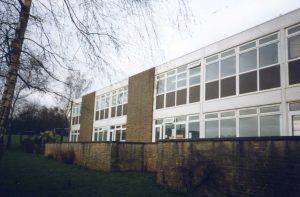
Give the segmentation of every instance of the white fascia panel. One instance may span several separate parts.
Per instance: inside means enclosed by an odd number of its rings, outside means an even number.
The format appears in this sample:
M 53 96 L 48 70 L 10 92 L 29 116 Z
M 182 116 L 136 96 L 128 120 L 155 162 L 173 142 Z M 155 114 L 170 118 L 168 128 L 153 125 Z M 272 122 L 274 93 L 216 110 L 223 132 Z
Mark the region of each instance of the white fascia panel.
M 73 125 L 71 126 L 71 130 L 80 130 L 80 124 L 76 124 L 78 125 Z
M 94 121 L 93 127 L 95 128 L 96 127 L 101 127 L 108 126 L 117 125 L 126 124 L 127 122 L 127 116 L 121 116 L 119 117 L 111 118 L 100 120 Z
M 299 101 L 300 99 L 300 86 L 293 86 L 295 87 L 290 87 L 286 89 L 286 101 L 288 102 L 295 101 Z
M 195 104 L 191 104 L 180 106 L 172 107 L 163 109 L 155 110 L 154 109 L 153 115 L 153 119 L 157 119 L 169 117 L 173 117 L 177 116 L 193 114 L 199 114 L 200 112 L 200 103 L 193 103 Z

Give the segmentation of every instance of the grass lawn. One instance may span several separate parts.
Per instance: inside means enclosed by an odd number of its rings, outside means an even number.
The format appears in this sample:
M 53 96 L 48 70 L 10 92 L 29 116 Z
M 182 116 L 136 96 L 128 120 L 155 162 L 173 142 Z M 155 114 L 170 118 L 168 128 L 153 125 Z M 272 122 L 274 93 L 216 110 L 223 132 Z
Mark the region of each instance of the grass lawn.
M 6 151 L 4 156 L 0 162 L 0 196 L 73 196 L 140 196 L 151 196 L 155 197 L 162 196 L 193 196 L 195 195 L 181 193 L 166 189 L 156 184 L 156 178 L 154 173 L 122 172 L 103 172 L 90 170 L 74 165 L 69 165 L 37 155 L 19 152 L 17 151 Z

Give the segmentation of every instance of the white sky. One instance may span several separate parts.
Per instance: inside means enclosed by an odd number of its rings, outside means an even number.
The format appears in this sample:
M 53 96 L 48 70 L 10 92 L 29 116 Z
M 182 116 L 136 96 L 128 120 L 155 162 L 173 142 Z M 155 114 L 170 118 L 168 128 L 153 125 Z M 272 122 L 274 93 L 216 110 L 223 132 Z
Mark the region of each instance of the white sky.
M 159 44 L 151 49 L 147 48 L 143 48 L 144 43 L 142 41 L 132 40 L 135 44 L 135 47 L 129 47 L 124 50 L 117 56 L 113 56 L 113 66 L 117 67 L 120 73 L 114 78 L 112 82 L 102 77 L 100 78 L 96 72 L 92 77 L 96 78 L 89 92 L 97 90 L 142 71 L 188 53 L 215 42 L 272 19 L 293 10 L 300 8 L 300 0 L 211 0 L 207 1 L 203 0 L 190 0 L 190 8 L 193 16 L 192 20 L 188 22 L 188 30 L 179 31 L 170 26 L 167 26 L 163 21 L 159 21 L 157 27 L 159 39 Z M 171 15 L 172 13 L 172 5 L 163 10 L 169 9 Z M 159 14 L 159 7 L 156 14 Z

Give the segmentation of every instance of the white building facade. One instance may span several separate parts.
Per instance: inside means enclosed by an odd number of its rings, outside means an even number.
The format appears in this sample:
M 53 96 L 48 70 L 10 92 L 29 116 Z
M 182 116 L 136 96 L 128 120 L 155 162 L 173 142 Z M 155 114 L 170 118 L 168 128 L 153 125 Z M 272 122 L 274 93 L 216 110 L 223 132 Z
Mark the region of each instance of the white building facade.
M 187 139 L 210 138 L 282 136 L 289 136 L 300 135 L 300 9 L 294 11 L 242 32 L 159 66 L 155 67 L 152 123 L 152 141 L 171 139 Z M 127 107 L 128 97 L 128 79 L 96 92 L 94 114 L 92 141 L 126 141 L 127 112 L 131 109 Z M 80 126 L 76 124 L 71 126 L 71 133 L 78 131 Z M 79 114 L 74 113 L 74 117 Z M 70 135 L 70 140 L 74 139 Z

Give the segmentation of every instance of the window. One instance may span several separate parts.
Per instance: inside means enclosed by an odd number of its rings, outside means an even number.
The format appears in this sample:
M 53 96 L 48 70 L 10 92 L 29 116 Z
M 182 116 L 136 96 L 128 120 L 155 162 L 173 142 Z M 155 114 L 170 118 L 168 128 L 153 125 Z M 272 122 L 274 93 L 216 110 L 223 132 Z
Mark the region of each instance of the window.
M 128 90 L 127 86 L 125 87 L 124 87 L 112 92 L 112 102 L 111 113 L 111 117 L 115 117 L 125 115 L 127 115 L 127 111 L 128 95 Z
M 258 136 L 258 117 L 256 116 L 252 117 L 248 117 L 240 118 L 239 121 L 239 137 L 251 137 Z
M 74 104 L 74 106 L 72 108 L 72 125 L 75 125 L 80 124 L 81 107 L 81 104 Z
M 257 108 L 252 108 L 230 111 L 213 113 L 205 115 L 205 138 L 212 138 L 241 137 L 245 137 L 268 136 L 279 136 L 281 127 L 280 119 L 281 119 L 280 105 L 273 105 L 271 106 L 264 106 Z
M 300 111 L 300 103 L 298 102 L 296 103 L 290 103 L 289 106 L 289 110 L 292 111 Z
M 200 138 L 200 126 L 199 115 L 192 115 L 194 116 L 189 116 L 188 129 L 188 138 L 191 139 L 195 139 Z
M 260 135 L 263 136 L 279 136 L 280 134 L 280 116 L 278 115 L 267 115 L 265 116 L 261 116 L 260 119 Z
M 105 141 L 125 141 L 126 139 L 126 125 L 112 125 L 114 126 L 109 126 L 97 128 L 95 128 L 93 132 L 93 136 L 92 141 L 98 142 Z
M 70 132 L 70 136 L 69 141 L 72 142 L 78 142 L 79 132 L 79 130 L 73 130 Z
M 211 57 L 206 58 L 205 86 L 206 86 L 205 94 L 205 99 L 208 100 L 220 98 L 262 90 L 280 87 L 280 68 L 278 54 L 278 48 L 279 42 L 278 33 L 269 35 L 251 42 L 215 55 Z M 291 66 L 291 70 L 295 70 L 295 66 Z M 296 78 L 296 75 L 290 78 Z M 239 83 L 239 86 L 235 85 Z
M 219 132 L 219 121 L 217 120 L 211 120 L 209 121 L 205 121 L 205 138 L 217 138 L 219 135 L 218 130 Z
M 292 27 L 287 30 L 288 34 L 288 69 L 289 81 L 289 85 L 299 84 L 300 82 L 300 37 L 300 25 L 298 25 L 293 27 Z
M 219 57 L 214 59 L 215 62 L 212 62 L 206 65 L 206 87 L 205 94 L 206 92 L 205 99 L 208 100 L 215 99 L 220 97 L 224 97 L 231 96 L 236 94 L 236 60 L 235 49 L 231 49 L 231 50 L 223 52 L 213 57 Z M 206 61 L 207 62 L 210 58 L 207 58 Z
M 159 119 L 155 120 L 155 124 L 154 128 L 155 136 L 156 140 L 161 139 L 196 139 L 200 137 L 200 120 L 199 115 L 191 115 L 187 116 L 180 116 L 171 118 Z M 160 137 L 160 135 L 161 130 L 163 134 Z
M 241 137 L 262 136 L 279 136 L 280 134 L 280 107 L 279 105 L 276 105 L 272 106 L 264 106 L 259 108 L 245 109 L 239 111 L 240 116 L 239 121 L 239 136 Z
M 108 93 L 97 97 L 96 100 L 95 120 L 99 120 L 106 119 L 109 117 L 109 111 L 110 97 L 110 93 Z
M 188 64 L 178 67 L 178 68 L 163 74 L 156 76 L 156 109 L 160 109 L 166 107 L 171 107 L 175 106 L 182 105 L 189 103 L 200 102 L 200 83 L 201 69 L 199 65 L 200 63 L 199 61 Z

